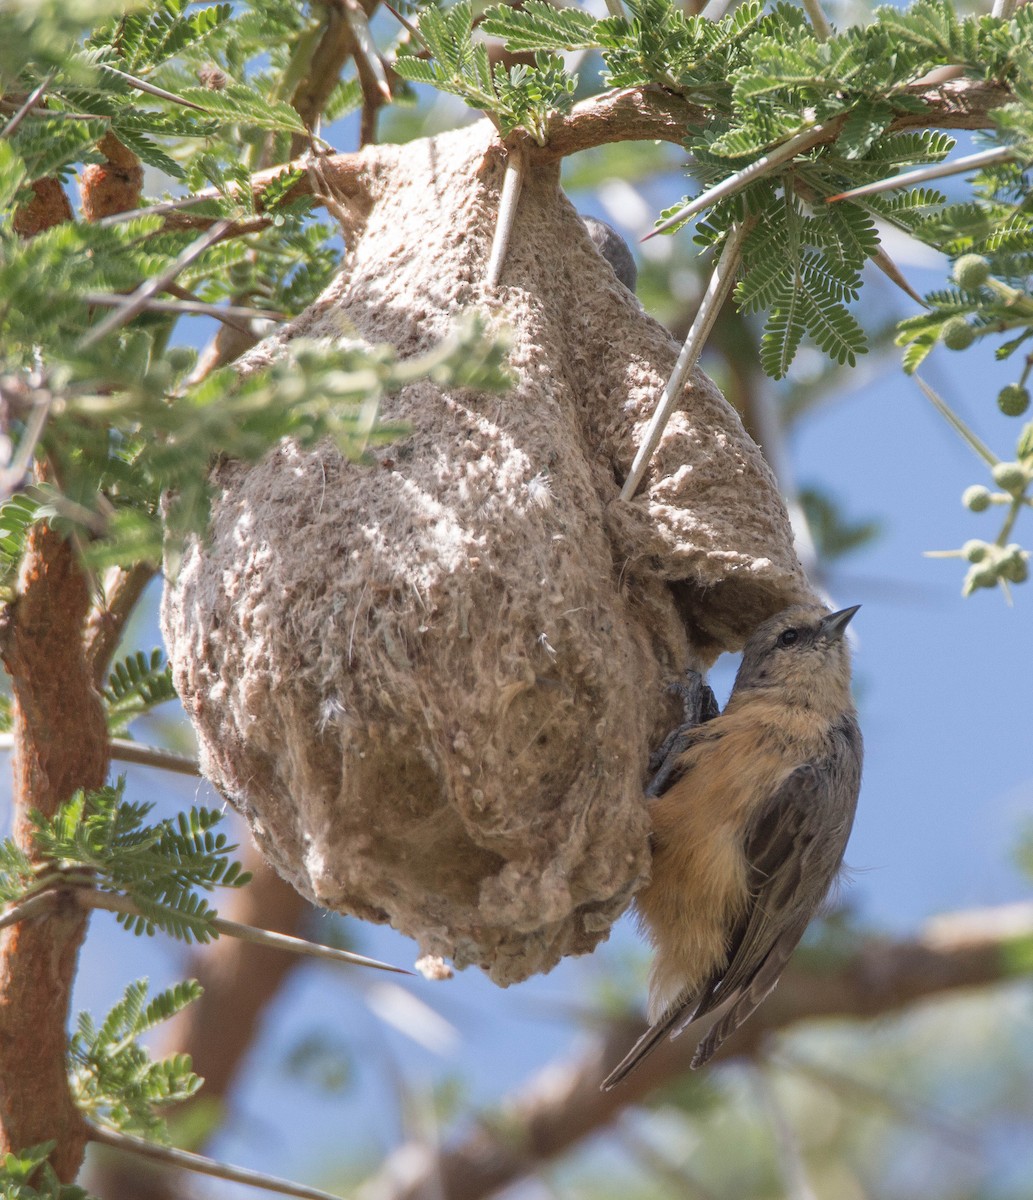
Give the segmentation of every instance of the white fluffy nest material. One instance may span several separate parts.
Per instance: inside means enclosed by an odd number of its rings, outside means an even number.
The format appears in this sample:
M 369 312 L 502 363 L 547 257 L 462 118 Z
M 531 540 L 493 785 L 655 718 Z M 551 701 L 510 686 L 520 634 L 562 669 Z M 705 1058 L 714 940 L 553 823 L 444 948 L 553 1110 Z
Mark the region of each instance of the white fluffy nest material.
M 694 375 L 636 500 L 623 504 L 618 490 L 678 349 L 616 279 L 558 186 L 558 168 L 537 172 L 526 183 L 500 289 L 489 295 L 483 283 L 505 157 L 488 124 L 481 123 L 442 137 L 368 150 L 363 182 L 372 202 L 352 232 L 341 275 L 309 311 L 250 352 L 241 369 L 251 371 L 285 353 L 292 338 L 358 334 L 412 355 L 436 345 L 463 310 L 478 309 L 511 338 L 515 387 L 499 396 L 416 383 L 391 399 L 384 415 L 410 422 L 411 434 L 381 451 L 377 466 L 349 464 L 330 445 L 305 454 L 287 442 L 255 467 L 220 467 L 209 542 L 193 544 L 164 598 L 163 622 L 180 695 L 199 736 L 203 771 L 244 815 L 274 868 L 319 905 L 390 924 L 418 940 L 421 954 L 481 965 L 501 985 L 550 969 L 562 956 L 589 952 L 606 934 L 649 872 L 648 819 L 642 792 L 647 756 L 678 714 L 664 683 L 741 642 L 760 619 L 809 594 L 774 479 L 735 413 L 704 374 Z

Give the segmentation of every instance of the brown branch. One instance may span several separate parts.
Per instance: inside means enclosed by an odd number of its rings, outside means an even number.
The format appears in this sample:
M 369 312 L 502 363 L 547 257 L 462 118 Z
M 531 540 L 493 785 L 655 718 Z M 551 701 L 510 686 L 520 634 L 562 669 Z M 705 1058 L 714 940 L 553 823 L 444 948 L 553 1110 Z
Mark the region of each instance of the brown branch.
M 139 563 L 128 568 L 117 566 L 107 571 L 103 583 L 103 596 L 89 614 L 84 637 L 85 652 L 95 687 L 102 686 L 128 619 L 147 586 L 156 573 L 156 567 L 148 563 Z
M 21 571 L 18 596 L 5 615 L 0 645 L 14 696 L 13 754 L 14 838 L 38 862 L 32 839 L 31 809 L 51 817 L 77 788 L 100 788 L 107 773 L 107 734 L 103 711 L 83 651 L 82 634 L 89 601 L 88 583 L 70 544 L 42 522 L 31 528 Z M 66 1031 L 71 990 L 88 917 L 75 903 L 68 903 L 4 930 L 0 944 L 0 1155 L 53 1139 L 58 1143 L 50 1161 L 63 1182 L 74 1180 L 82 1159 L 86 1138 L 83 1120 L 70 1095 L 65 1067 Z
M 27 238 L 72 218 L 71 205 L 58 179 L 48 177 L 35 180 L 30 184 L 33 194 L 32 199 L 26 204 L 16 209 L 12 222 L 13 229 L 21 236 Z
M 83 217 L 92 223 L 114 213 L 135 209 L 139 202 L 143 187 L 144 172 L 140 159 L 109 131 L 101 139 L 96 148 L 105 156 L 105 162 L 88 164 L 80 173 L 80 197 Z
M 613 1120 L 622 1109 L 687 1071 L 697 1042 L 690 1034 L 666 1043 L 618 1088 L 604 1094 L 598 1087 L 609 1069 L 642 1029 L 639 1023 L 616 1024 L 586 1055 L 565 1065 L 551 1065 L 502 1105 L 498 1130 L 485 1122 L 462 1141 L 435 1153 L 422 1146 L 418 1157 L 405 1145 L 391 1156 L 368 1188 L 383 1200 L 419 1200 L 432 1195 L 444 1200 L 481 1200 L 523 1178 Z M 1014 976 L 1016 968 L 1008 963 L 1011 946 L 1033 936 L 1033 903 L 935 921 L 917 938 L 905 941 L 871 940 L 833 971 L 799 963 L 786 972 L 777 991 L 728 1043 L 723 1057 L 757 1054 L 771 1034 L 801 1021 L 834 1017 L 872 1018 L 896 1012 L 925 999 L 962 989 L 990 986 Z
M 582 150 L 618 141 L 656 139 L 682 144 L 688 134 L 702 127 L 709 118 L 709 111 L 657 86 L 610 92 L 581 102 L 567 115 L 556 115 L 549 126 L 549 142 L 537 151 L 544 160 L 560 158 Z M 1005 88 L 973 80 L 957 79 L 932 87 L 925 83 L 913 86 L 906 94 L 924 101 L 925 109 L 897 117 L 890 130 L 932 127 L 955 129 L 980 129 L 991 127 L 989 112 L 1014 98 Z M 831 122 L 826 141 L 834 141 L 840 122 Z
M 569 114 L 555 116 L 549 125 L 547 145 L 539 146 L 528 136 L 525 145 L 531 162 L 547 163 L 601 145 L 632 140 L 662 140 L 681 145 L 689 133 L 705 125 L 709 111 L 657 86 L 608 92 L 575 105 Z M 329 195 L 353 220 L 362 220 L 370 206 L 370 172 L 377 162 L 376 146 L 361 152 L 330 155 L 319 158 L 317 171 L 302 159 L 258 172 L 252 179 L 253 198 L 260 209 L 263 192 L 275 178 L 288 168 L 310 166 L 289 194 L 292 199 L 310 195 L 318 205 Z M 889 128 L 894 131 L 919 128 L 984 129 L 993 126 L 989 113 L 1014 98 L 1005 88 L 980 81 L 955 79 L 936 85 L 916 84 L 906 93 L 923 101 L 926 108 L 897 117 Z M 213 225 L 217 218 L 195 214 L 186 206 L 167 213 L 166 221 L 170 228 L 203 229 Z M 269 220 L 260 216 L 236 222 L 224 237 L 236 237 L 265 227 Z M 829 122 L 822 144 L 834 141 L 845 117 Z M 211 190 L 189 200 L 216 197 Z

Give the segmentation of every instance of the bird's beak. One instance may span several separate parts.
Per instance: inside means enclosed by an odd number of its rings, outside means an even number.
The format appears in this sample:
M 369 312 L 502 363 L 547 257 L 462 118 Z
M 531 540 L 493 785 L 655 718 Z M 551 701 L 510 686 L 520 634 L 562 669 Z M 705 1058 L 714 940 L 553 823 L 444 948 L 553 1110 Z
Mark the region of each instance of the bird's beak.
M 820 624 L 823 633 L 830 641 L 839 639 L 843 634 L 848 624 L 861 606 L 856 605 L 835 612 L 823 618 Z

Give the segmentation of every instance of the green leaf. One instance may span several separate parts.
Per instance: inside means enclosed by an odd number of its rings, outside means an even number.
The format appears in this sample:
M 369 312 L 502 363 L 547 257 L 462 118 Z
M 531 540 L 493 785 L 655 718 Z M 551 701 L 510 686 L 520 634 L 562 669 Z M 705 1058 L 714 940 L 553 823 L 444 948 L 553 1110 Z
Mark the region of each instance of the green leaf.
M 220 813 L 199 807 L 152 825 L 145 824 L 152 805 L 127 802 L 124 798 L 124 778 L 117 785 L 89 793 L 79 792 L 50 820 L 34 815 L 34 844 L 42 854 L 69 867 L 87 867 L 99 888 L 129 897 L 142 916 L 119 914 L 118 921 L 135 932 L 153 934 L 158 928 L 182 940 L 205 942 L 215 935 L 212 925 L 215 913 L 200 894 L 219 886 L 242 887 L 250 878 L 229 856 L 235 848 L 224 835 L 212 832 L 222 818 Z
M 76 1105 L 89 1119 L 119 1131 L 167 1143 L 168 1133 L 159 1108 L 188 1099 L 200 1088 L 201 1080 L 193 1073 L 188 1055 L 176 1055 L 154 1062 L 137 1040 L 158 1025 L 170 1019 L 201 995 L 201 986 L 192 980 L 174 985 L 147 1001 L 147 980 L 131 983 L 98 1029 L 88 1014 L 80 1013 L 69 1046 L 69 1083 Z
M 154 649 L 148 657 L 139 651 L 114 665 L 103 693 L 106 704 L 109 729 L 114 736 L 122 733 L 135 718 L 160 704 L 177 698 L 172 681 L 171 666 L 166 662 L 162 649 Z
M 557 8 L 541 0 L 525 0 L 521 10 L 505 5 L 488 8 L 479 26 L 483 33 L 504 39 L 509 50 L 515 52 L 525 52 L 573 50 L 594 48 L 599 44 L 596 38 L 597 21 L 590 14 L 573 7 Z
M 236 124 L 249 128 L 262 129 L 292 133 L 305 133 L 305 127 L 298 113 L 290 104 L 283 101 L 272 101 L 265 98 L 253 87 L 236 83 L 230 83 L 220 90 L 210 90 L 198 87 L 186 88 L 180 93 L 182 97 L 199 105 L 220 122 Z

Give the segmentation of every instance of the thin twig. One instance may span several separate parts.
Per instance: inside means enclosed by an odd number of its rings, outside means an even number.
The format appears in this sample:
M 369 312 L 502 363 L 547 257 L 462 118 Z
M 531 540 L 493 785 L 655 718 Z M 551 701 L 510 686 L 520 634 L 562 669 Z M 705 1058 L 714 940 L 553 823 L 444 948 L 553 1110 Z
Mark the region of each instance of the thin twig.
M 221 238 L 234 223 L 224 218 L 204 232 L 183 251 L 165 271 L 141 285 L 129 298 L 129 303 L 113 312 L 81 340 L 79 348 L 85 349 L 95 344 L 108 334 L 136 317 L 144 308 L 149 300 L 161 291 L 206 250 Z
M 157 768 L 193 777 L 199 777 L 201 773 L 196 759 L 160 748 L 143 745 L 130 739 L 112 738 L 110 744 L 112 758 L 118 761 Z
M 49 392 L 44 392 L 42 398 L 32 405 L 17 451 L 9 465 L 0 471 L 0 499 L 5 499 L 22 485 L 31 465 L 40 438 L 46 423 L 52 397 Z
M 774 170 L 787 161 L 820 143 L 828 134 L 829 126 L 819 124 L 801 132 L 746 167 L 702 193 L 676 213 L 657 226 L 642 238 L 643 242 L 689 219 L 721 200 L 725 199 L 741 190 L 760 177 Z
M 53 891 L 47 891 L 35 895 L 10 909 L 0 917 L 0 930 L 19 922 L 27 920 L 53 907 L 57 899 L 57 893 Z
M 974 1156 L 979 1154 L 978 1139 L 970 1128 L 914 1099 L 896 1094 L 885 1086 L 873 1083 L 815 1060 L 804 1057 L 795 1051 L 789 1052 L 783 1048 L 771 1056 L 772 1063 L 783 1070 L 796 1073 L 837 1094 L 851 1097 L 860 1102 L 878 1105 L 900 1120 L 923 1130 L 950 1144 L 953 1148 Z
M 385 101 L 389 103 L 392 99 L 391 88 L 383 64 L 371 33 L 366 13 L 356 0 L 344 0 L 343 8 L 345 18 L 351 30 L 359 54 L 374 77 L 377 87 Z
M 11 119 L 0 134 L 4 138 L 10 138 L 25 118 L 30 114 L 53 79 L 57 71 L 51 71 L 43 80 L 30 94 L 24 103 Z
M 687 374 L 695 365 L 723 304 L 731 291 L 740 257 L 740 250 L 748 228 L 746 222 L 732 226 L 671 375 L 658 402 L 621 493 L 621 500 L 631 500 L 645 475 L 649 461 L 659 442 L 668 421 L 681 399 L 683 382 Z
M 143 561 L 129 567 L 113 566 L 104 575 L 101 591 L 96 598 L 84 631 L 83 648 L 95 685 L 99 690 L 104 684 L 113 655 L 129 618 L 144 591 L 157 572 L 157 565 Z
M 413 974 L 408 970 L 361 955 L 289 935 L 273 932 L 214 916 L 208 926 L 217 933 L 239 940 L 303 956 L 406 975 Z M 82 907 L 148 918 L 129 897 L 116 893 L 90 888 L 76 889 L 76 896 Z
M 716 1195 L 711 1191 L 690 1171 L 682 1164 L 674 1162 L 668 1152 L 654 1145 L 650 1139 L 642 1135 L 627 1119 L 627 1113 L 622 1113 L 620 1119 L 614 1124 L 613 1131 L 631 1155 L 640 1161 L 644 1167 L 669 1185 L 671 1193 L 687 1200 L 717 1200 Z
M 819 0 L 802 0 L 803 6 L 807 14 L 818 41 L 822 42 L 827 41 L 833 32 L 831 25 L 822 8 Z
M 191 757 L 158 748 L 143 745 L 129 739 L 119 738 L 111 738 L 110 743 L 110 757 L 115 760 L 140 765 L 154 767 L 197 778 L 200 774 L 197 761 Z M 14 737 L 12 733 L 0 733 L 0 752 L 13 750 L 14 745 Z
M 93 223 L 97 228 L 104 228 L 141 217 L 156 215 L 164 215 L 204 203 L 219 199 L 221 195 L 213 190 L 193 195 L 174 200 L 164 201 L 145 207 L 114 213 Z
M 978 456 L 980 456 L 992 469 L 1000 460 L 934 390 L 915 371 L 914 378 L 920 388 L 937 410 Z
M 99 67 L 104 70 L 127 82 L 136 89 L 174 103 L 193 109 L 206 115 L 210 115 L 209 110 L 198 104 L 188 100 L 139 78 L 122 71 L 105 62 L 99 62 Z
M 486 285 L 494 290 L 499 284 L 518 208 L 519 200 L 526 172 L 526 154 L 521 146 L 511 146 L 508 152 L 500 198 L 498 212 L 486 275 Z
M 200 315 L 212 317 L 239 329 L 239 322 L 257 318 L 279 321 L 286 320 L 286 314 L 278 311 L 253 309 L 244 306 L 228 305 L 223 306 L 191 300 L 167 301 L 152 299 L 143 304 L 143 310 L 184 315 Z M 119 308 L 134 302 L 132 296 L 121 294 L 99 293 L 87 293 L 83 298 L 84 302 L 91 305 Z
M 1012 147 L 996 147 L 947 162 L 933 164 L 908 172 L 857 187 L 826 198 L 826 203 L 867 195 L 909 186 L 931 180 L 1014 160 L 1017 155 Z
M 308 1200 L 342 1200 L 338 1195 L 255 1171 L 222 1163 L 202 1155 L 145 1141 L 87 1121 L 88 1139 L 112 1148 L 134 1154 L 178 1168 Z
M 753 1073 L 757 1092 L 769 1116 L 781 1170 L 784 1193 L 788 1200 L 816 1200 L 816 1195 L 808 1179 L 798 1137 L 791 1125 L 776 1094 L 773 1083 L 766 1068 L 754 1068 Z

